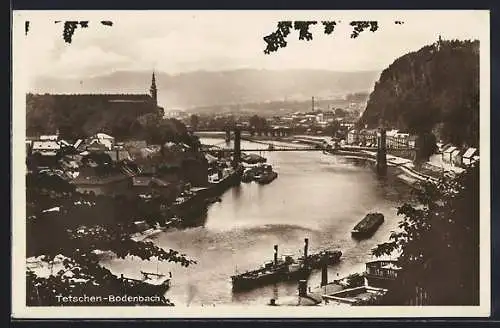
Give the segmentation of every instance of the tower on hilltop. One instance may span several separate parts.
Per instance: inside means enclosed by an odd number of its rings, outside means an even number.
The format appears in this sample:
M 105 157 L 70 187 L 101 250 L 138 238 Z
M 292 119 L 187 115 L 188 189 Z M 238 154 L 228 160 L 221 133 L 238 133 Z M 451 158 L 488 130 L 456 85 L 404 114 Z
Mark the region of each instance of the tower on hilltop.
M 154 71 L 153 70 L 152 76 L 152 80 L 150 90 L 151 97 L 152 97 L 156 105 L 157 105 L 157 89 L 155 75 Z

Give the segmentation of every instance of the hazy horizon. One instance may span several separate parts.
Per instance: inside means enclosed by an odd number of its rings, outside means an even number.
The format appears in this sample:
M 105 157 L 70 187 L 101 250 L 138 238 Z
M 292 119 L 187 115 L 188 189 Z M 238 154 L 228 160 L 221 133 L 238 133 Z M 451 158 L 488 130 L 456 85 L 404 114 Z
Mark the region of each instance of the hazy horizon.
M 440 35 L 443 39 L 476 39 L 481 26 L 488 23 L 480 11 L 351 11 L 107 11 L 15 12 L 16 22 L 23 25 L 23 46 L 27 55 L 24 59 L 29 67 L 29 78 L 43 77 L 86 78 L 92 76 L 109 74 L 114 71 L 160 71 L 172 75 L 196 71 L 222 71 L 242 69 L 268 69 L 276 70 L 299 69 L 314 69 L 343 72 L 366 71 L 381 71 L 399 57 L 436 41 Z M 298 40 L 298 31 L 292 29 L 287 39 L 288 46 L 270 54 L 264 54 L 265 44 L 263 37 L 275 31 L 279 20 L 315 20 L 319 23 L 311 26 L 313 41 Z M 77 28 L 71 44 L 65 43 L 62 37 L 63 24 L 54 24 L 54 20 L 89 20 L 89 25 L 87 29 Z M 353 28 L 348 24 L 352 20 L 378 20 L 379 29 L 375 32 L 364 31 L 356 38 L 349 38 Z M 331 35 L 324 35 L 321 20 L 334 20 L 339 22 Z M 30 32 L 24 37 L 24 20 L 30 20 Z M 113 20 L 113 26 L 102 26 L 100 20 Z M 394 21 L 404 21 L 400 26 Z

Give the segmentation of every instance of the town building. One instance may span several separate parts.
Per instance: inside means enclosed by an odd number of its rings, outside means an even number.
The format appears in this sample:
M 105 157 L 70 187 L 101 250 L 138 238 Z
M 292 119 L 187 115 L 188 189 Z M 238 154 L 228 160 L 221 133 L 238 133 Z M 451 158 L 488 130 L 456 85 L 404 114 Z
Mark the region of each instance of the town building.
M 369 285 L 377 287 L 386 288 L 391 287 L 391 283 L 397 278 L 401 268 L 397 265 L 397 261 L 391 260 L 374 260 L 366 263 L 366 267 L 365 276 Z
M 160 178 L 153 176 L 144 176 L 136 176 L 131 178 L 131 189 L 134 195 L 145 196 L 152 196 L 159 195 L 167 199 L 173 202 L 182 191 L 182 186 L 180 183 L 170 182 L 164 180 Z
M 455 148 L 450 154 L 451 161 L 450 161 L 452 165 L 460 166 L 462 161 L 461 160 L 462 150 L 458 148 Z
M 53 135 L 40 135 L 39 140 L 44 141 L 57 141 L 59 139 L 59 135 L 57 134 Z
M 109 155 L 113 162 L 129 161 L 133 161 L 132 160 L 130 153 L 125 149 L 114 148 L 114 149 L 106 151 L 104 152 L 108 155 Z
M 477 149 L 471 147 L 470 149 L 469 147 L 463 155 L 462 160 L 462 164 L 466 166 L 471 165 L 473 162 L 474 164 L 475 158 L 474 158 L 477 154 Z
M 446 146 L 445 146 L 443 151 L 442 152 L 442 158 L 443 162 L 448 163 L 452 163 L 452 155 L 451 155 L 457 148 L 457 147 L 450 145 Z
M 31 150 L 32 154 L 36 154 L 37 153 L 41 155 L 48 156 L 55 156 L 61 148 L 60 144 L 57 141 L 53 140 L 36 140 L 32 142 Z
M 104 145 L 107 150 L 111 150 L 113 147 L 115 142 L 115 138 L 107 134 L 103 133 L 98 133 L 88 139 L 90 140 L 88 142 L 89 146 L 90 146 L 97 143 L 103 145 Z
M 347 132 L 347 141 L 346 139 L 347 144 L 354 144 L 359 142 L 359 131 L 356 129 L 352 129 Z

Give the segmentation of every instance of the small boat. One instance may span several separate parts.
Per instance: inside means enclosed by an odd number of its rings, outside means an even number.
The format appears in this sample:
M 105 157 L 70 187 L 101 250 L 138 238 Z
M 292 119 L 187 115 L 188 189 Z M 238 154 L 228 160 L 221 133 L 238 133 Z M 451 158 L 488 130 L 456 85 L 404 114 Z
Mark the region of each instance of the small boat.
M 353 236 L 358 237 L 370 237 L 378 228 L 384 221 L 384 215 L 380 213 L 368 213 L 354 228 L 351 232 Z
M 217 203 L 215 202 L 220 202 L 222 201 L 220 197 L 212 197 L 210 198 L 209 198 L 206 200 L 208 204 Z
M 181 224 L 183 220 L 177 217 L 173 217 L 170 219 L 165 221 L 165 228 L 172 228 L 177 226 Z
M 255 177 L 255 174 L 254 169 L 248 169 L 243 173 L 242 178 L 242 182 L 248 183 L 253 181 Z
M 268 172 L 263 172 L 259 179 L 256 181 L 260 184 L 267 184 L 271 182 L 277 178 L 278 176 L 278 174 L 276 172 L 272 171 Z
M 274 172 L 272 166 L 269 164 L 263 164 L 257 168 L 256 169 L 257 172 L 254 175 L 254 179 L 260 184 L 267 184 L 271 182 L 277 178 L 278 174 Z
M 162 295 L 170 288 L 171 282 L 171 272 L 168 277 L 164 274 L 147 272 L 141 271 L 142 279 L 126 278 L 122 273 L 121 280 L 128 282 L 128 286 L 126 288 L 132 293 L 136 292 L 147 295 Z

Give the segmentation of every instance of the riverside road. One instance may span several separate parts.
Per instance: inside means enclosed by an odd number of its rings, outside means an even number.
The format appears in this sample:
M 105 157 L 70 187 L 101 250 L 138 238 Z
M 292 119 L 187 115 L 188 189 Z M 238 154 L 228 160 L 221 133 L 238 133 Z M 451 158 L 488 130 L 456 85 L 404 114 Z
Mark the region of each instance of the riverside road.
M 187 269 L 175 264 L 141 260 L 137 258 L 107 260 L 103 263 L 116 273 L 123 273 L 127 276 L 139 275 L 140 270 L 173 274 L 172 285 L 166 296 L 178 305 L 249 304 L 264 305 L 271 299 L 296 294 L 297 283 L 282 283 L 241 293 L 232 293 L 230 276 L 237 270 L 242 271 L 255 268 L 272 259 L 274 244 L 279 244 L 280 254 L 300 255 L 304 237 L 309 238 L 311 252 L 326 248 L 338 249 L 344 252 L 340 264 L 329 267 L 329 281 L 364 269 L 364 263 L 372 259 L 369 251 L 377 244 L 388 240 L 391 232 L 397 229 L 398 219 L 396 206 L 408 199 L 411 190 L 396 178 L 390 166 L 387 178 L 377 178 L 372 163 L 319 152 L 306 151 L 284 152 L 266 152 L 266 145 L 242 140 L 241 149 L 262 149 L 262 154 L 279 174 L 278 179 L 267 185 L 244 183 L 225 192 L 221 202 L 210 205 L 206 216 L 200 220 L 200 226 L 183 230 L 167 231 L 153 237 L 152 241 L 161 247 L 176 249 L 199 262 Z M 386 220 L 370 240 L 357 241 L 351 238 L 350 231 L 370 210 L 384 213 Z M 311 274 L 308 285 L 313 288 L 320 284 L 320 271 Z M 202 139 L 203 144 L 220 144 L 221 139 Z M 230 148 L 232 143 L 224 146 Z

